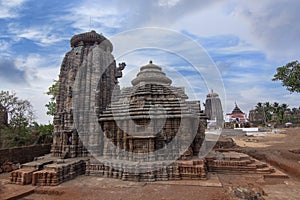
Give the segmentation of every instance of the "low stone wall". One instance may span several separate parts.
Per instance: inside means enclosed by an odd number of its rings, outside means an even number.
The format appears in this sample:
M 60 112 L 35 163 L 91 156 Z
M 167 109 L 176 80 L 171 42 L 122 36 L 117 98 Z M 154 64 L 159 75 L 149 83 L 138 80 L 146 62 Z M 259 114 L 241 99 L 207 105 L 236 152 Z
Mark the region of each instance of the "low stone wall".
M 52 144 L 43 144 L 39 145 L 34 145 L 22 147 L 18 147 L 6 149 L 0 149 L 0 167 L 5 161 L 9 161 L 17 163 L 24 163 L 32 161 L 35 157 L 43 156 L 44 155 L 50 153 L 51 145 Z
M 103 177 L 110 178 L 120 179 L 124 181 L 152 182 L 156 181 L 179 180 L 206 180 L 207 178 L 206 169 L 204 160 L 195 159 L 193 160 L 178 160 L 170 165 L 164 165 L 158 161 L 156 162 L 144 162 L 140 163 L 128 162 L 125 161 L 120 163 L 119 159 L 111 162 L 112 163 L 106 162 L 102 163 L 97 160 L 89 160 L 86 164 L 86 175 Z M 138 168 L 137 165 L 141 165 Z M 156 169 L 154 168 L 159 167 Z

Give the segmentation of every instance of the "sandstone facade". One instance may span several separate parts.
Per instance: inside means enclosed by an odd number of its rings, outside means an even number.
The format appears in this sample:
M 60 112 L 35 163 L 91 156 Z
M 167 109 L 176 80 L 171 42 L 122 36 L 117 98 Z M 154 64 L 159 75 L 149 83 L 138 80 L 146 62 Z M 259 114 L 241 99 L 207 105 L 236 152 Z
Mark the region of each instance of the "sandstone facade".
M 121 69 L 116 67 L 115 61 L 111 53 L 112 51 L 112 43 L 103 36 L 93 31 L 73 36 L 71 42 L 72 50 L 66 54 L 63 60 L 59 77 L 59 89 L 57 99 L 57 112 L 54 117 L 54 138 L 51 152 L 54 156 L 63 157 L 84 157 L 88 155 L 88 152 L 81 139 L 78 134 L 78 130 L 74 126 L 74 103 L 73 94 L 75 87 L 79 88 L 78 93 L 92 93 L 91 88 L 91 84 L 97 84 L 97 88 L 96 97 L 87 96 L 83 96 L 82 102 L 78 102 L 83 106 L 87 106 L 93 103 L 98 107 L 95 109 L 98 114 L 103 111 L 110 102 L 112 91 L 118 82 L 117 79 L 122 76 Z M 101 77 L 101 82 L 95 83 L 95 74 Z M 85 108 L 77 108 L 81 110 Z

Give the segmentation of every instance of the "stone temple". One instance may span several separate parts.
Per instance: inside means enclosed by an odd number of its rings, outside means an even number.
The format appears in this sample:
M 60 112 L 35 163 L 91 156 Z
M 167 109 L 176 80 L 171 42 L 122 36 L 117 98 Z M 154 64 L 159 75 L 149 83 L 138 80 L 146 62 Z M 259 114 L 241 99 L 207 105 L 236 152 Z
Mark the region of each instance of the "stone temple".
M 223 112 L 221 101 L 218 94 L 216 93 L 212 90 L 207 96 L 205 104 L 205 113 L 207 116 L 209 120 L 215 120 L 215 128 L 223 128 L 224 121 Z
M 122 71 L 125 67 L 125 63 L 120 63 L 117 68 L 112 52 L 113 47 L 110 41 L 100 34 L 92 31 L 73 36 L 71 40 L 71 49 L 65 56 L 62 63 L 59 78 L 59 89 L 57 99 L 57 111 L 54 117 L 54 130 L 51 154 L 37 158 L 33 162 L 22 164 L 21 169 L 12 172 L 10 179 L 12 183 L 20 184 L 45 185 L 56 185 L 82 174 L 120 179 L 126 181 L 151 181 L 193 179 L 207 179 L 207 170 L 212 171 L 232 170 L 241 171 L 249 169 L 257 171 L 257 165 L 254 160 L 239 154 L 234 154 L 234 160 L 231 153 L 222 154 L 222 158 L 215 153 L 211 153 L 208 158 L 204 158 L 203 144 L 207 118 L 200 106 L 200 101 L 189 101 L 183 87 L 171 86 L 172 80 L 166 76 L 162 69 L 151 61 L 146 65 L 141 67 L 136 77 L 131 82 L 132 86 L 120 89 L 117 79 L 122 77 Z
M 181 175 L 189 174 L 199 178 L 205 177 L 205 172 L 202 160 L 197 159 L 204 136 L 206 117 L 200 108 L 200 101 L 187 101 L 188 97 L 184 92 L 184 88 L 180 88 L 171 86 L 172 81 L 165 74 L 160 67 L 150 61 L 148 65 L 142 67 L 136 78 L 132 80 L 132 87 L 120 90 L 117 79 L 121 77 L 125 64 L 123 63 L 116 67 L 116 63 L 112 55 L 112 44 L 103 36 L 93 31 L 73 36 L 71 40 L 72 49 L 64 58 L 59 79 L 59 89 L 57 101 L 57 113 L 54 118 L 54 136 L 52 148 L 52 155 L 62 158 L 91 157 L 86 163 L 87 174 L 105 175 L 126 180 L 145 180 L 153 181 L 157 179 L 168 179 L 170 172 L 178 178 L 181 176 L 179 167 L 183 164 L 175 160 L 192 160 L 187 165 L 187 171 Z M 166 167 L 170 168 L 168 173 Z M 161 168 L 166 169 L 160 172 Z

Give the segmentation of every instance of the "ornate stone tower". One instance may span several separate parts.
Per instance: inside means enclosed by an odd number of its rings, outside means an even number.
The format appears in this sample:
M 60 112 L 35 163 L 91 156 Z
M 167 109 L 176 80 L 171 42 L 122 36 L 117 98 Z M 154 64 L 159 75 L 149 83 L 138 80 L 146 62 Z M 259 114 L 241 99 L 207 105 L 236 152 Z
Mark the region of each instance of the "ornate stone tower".
M 222 105 L 218 94 L 212 91 L 207 96 L 205 106 L 205 112 L 209 120 L 216 120 L 216 127 L 219 128 L 223 128 L 224 119 L 223 114 Z
M 122 76 L 122 69 L 126 66 L 124 64 L 117 68 L 114 58 L 111 53 L 113 49 L 113 47 L 110 41 L 102 35 L 95 32 L 95 31 L 85 33 L 79 34 L 72 37 L 70 42 L 72 49 L 65 56 L 62 63 L 59 78 L 59 89 L 57 99 L 57 112 L 54 118 L 54 134 L 53 143 L 51 151 L 54 156 L 65 157 L 78 157 L 87 156 L 88 152 L 81 140 L 78 136 L 78 132 L 74 126 L 74 105 L 73 93 L 76 80 L 80 87 L 85 89 L 85 100 L 90 101 L 95 103 L 95 110 L 99 115 L 111 101 L 111 95 L 118 82 L 117 79 Z M 91 84 L 94 84 L 96 80 L 90 77 L 96 72 L 102 75 L 97 87 L 96 96 L 88 96 L 86 92 L 95 93 L 94 91 L 91 91 Z M 84 106 L 89 106 L 91 102 L 87 102 L 80 102 Z

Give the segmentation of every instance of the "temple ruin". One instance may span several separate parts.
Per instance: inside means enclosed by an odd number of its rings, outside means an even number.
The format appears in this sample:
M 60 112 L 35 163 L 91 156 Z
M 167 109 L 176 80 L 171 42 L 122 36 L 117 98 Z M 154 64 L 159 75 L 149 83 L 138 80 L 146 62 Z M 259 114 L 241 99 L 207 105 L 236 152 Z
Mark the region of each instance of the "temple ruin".
M 117 68 L 116 62 L 112 54 L 113 47 L 110 41 L 101 34 L 92 31 L 73 36 L 70 42 L 72 49 L 64 56 L 59 77 L 59 89 L 57 99 L 57 111 L 54 117 L 54 130 L 51 154 L 37 158 L 32 162 L 23 164 L 21 168 L 11 173 L 11 182 L 18 184 L 49 185 L 56 185 L 82 174 L 120 179 L 126 181 L 153 181 L 191 179 L 207 179 L 207 171 L 240 171 L 250 169 L 266 173 L 270 173 L 274 170 L 264 165 L 257 165 L 256 161 L 240 153 L 229 152 L 225 153 L 211 152 L 206 160 L 202 144 L 205 139 L 205 132 L 207 117 L 201 107 L 200 101 L 189 101 L 183 87 L 171 86 L 172 80 L 166 76 L 162 68 L 151 61 L 146 65 L 141 67 L 136 77 L 131 82 L 133 86 L 120 89 L 117 79 L 122 77 L 122 70 L 126 67 L 125 63 L 120 63 Z M 214 98 L 217 96 L 213 93 L 209 97 Z

